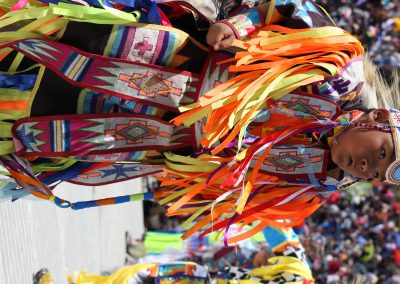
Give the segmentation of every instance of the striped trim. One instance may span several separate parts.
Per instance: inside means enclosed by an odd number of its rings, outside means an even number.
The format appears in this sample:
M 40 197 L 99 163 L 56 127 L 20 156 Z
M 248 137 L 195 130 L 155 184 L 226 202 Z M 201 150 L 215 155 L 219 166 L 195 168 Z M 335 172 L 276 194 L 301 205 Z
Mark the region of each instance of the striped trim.
M 119 26 L 117 32 L 116 31 L 116 36 L 113 42 L 111 49 L 111 57 L 118 57 L 117 55 L 119 51 L 121 45 L 121 41 L 123 38 L 125 30 L 125 27 L 123 26 Z
M 51 147 L 52 151 L 56 152 L 60 152 L 69 151 L 71 150 L 71 132 L 70 121 L 66 120 L 57 120 L 49 122 L 49 127 L 51 140 Z
M 61 72 L 67 77 L 72 80 L 80 82 L 86 74 L 90 67 L 93 61 L 94 60 L 90 58 L 79 54 L 72 51 L 63 65 L 60 69 Z

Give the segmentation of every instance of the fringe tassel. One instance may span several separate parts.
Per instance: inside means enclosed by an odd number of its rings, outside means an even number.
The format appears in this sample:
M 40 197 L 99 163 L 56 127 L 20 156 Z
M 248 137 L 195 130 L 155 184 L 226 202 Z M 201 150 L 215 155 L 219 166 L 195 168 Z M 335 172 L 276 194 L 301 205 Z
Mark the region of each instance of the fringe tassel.
M 237 52 L 235 57 L 224 62 L 236 63 L 230 67 L 230 72 L 240 72 L 239 74 L 206 93 L 196 103 L 180 108 L 183 113 L 172 121 L 177 125 L 190 125 L 206 117 L 207 119 L 204 129 L 205 135 L 201 143 L 202 147 L 210 148 L 220 140 L 219 146 L 214 149 L 213 155 L 217 154 L 235 139 L 241 143 L 244 133 L 244 128 L 267 106 L 280 97 L 301 86 L 322 81 L 328 77 L 336 75 L 343 66 L 352 58 L 363 54 L 363 49 L 359 41 L 342 29 L 335 27 L 329 27 L 302 29 L 290 29 L 275 25 L 263 27 L 256 35 L 247 42 L 236 40 L 233 45 L 244 51 Z
M 337 123 L 321 121 L 311 117 L 301 118 L 275 111 L 271 111 L 269 120 L 248 132 L 261 137 L 252 143 L 249 147 L 232 157 L 222 157 L 207 155 L 202 155 L 196 158 L 183 157 L 172 154 L 166 154 L 167 164 L 165 171 L 168 176 L 161 178 L 162 186 L 168 188 L 161 191 L 157 197 L 160 203 L 168 206 L 167 215 L 192 214 L 185 225 L 195 222 L 182 237 L 187 238 L 198 230 L 202 230 L 202 236 L 217 230 L 225 230 L 225 245 L 235 243 L 261 231 L 264 227 L 271 225 L 282 228 L 299 225 L 321 205 L 324 199 L 322 192 L 326 189 L 316 189 L 310 184 L 290 184 L 279 178 L 259 171 L 270 150 L 275 144 L 293 140 L 300 141 L 305 144 L 310 143 L 306 138 L 301 139 L 300 133 L 312 129 L 317 132 L 321 129 L 325 130 L 338 125 Z M 251 231 L 228 239 L 227 237 L 230 226 L 235 223 L 248 223 L 256 221 L 258 225 Z
M 166 170 L 169 176 L 161 178 L 163 190 L 158 192 L 156 199 L 168 206 L 167 214 L 171 216 L 185 214 L 191 215 L 183 227 L 187 230 L 183 236 L 185 239 L 197 231 L 202 230 L 202 236 L 217 230 L 225 230 L 226 237 L 230 226 L 235 223 L 248 223 L 256 221 L 260 223 L 253 230 L 225 240 L 226 245 L 234 243 L 247 238 L 262 230 L 266 226 L 271 225 L 282 228 L 295 226 L 301 224 L 305 218 L 313 213 L 322 203 L 324 199 L 318 190 L 311 186 L 286 184 L 275 177 L 260 173 L 255 176 L 254 185 L 256 189 L 250 188 L 248 194 L 242 195 L 242 186 L 222 186 L 232 170 L 225 164 L 216 163 L 215 157 L 204 155 L 198 159 L 203 165 L 197 165 L 191 162 L 195 159 L 168 154 L 169 166 Z M 242 198 L 243 205 L 239 215 L 237 201 Z M 180 168 L 193 170 L 189 171 L 177 170 Z M 236 169 L 237 164 L 231 168 Z
M 316 189 L 313 185 L 289 184 L 279 178 L 261 173 L 260 169 L 271 148 L 277 143 L 289 141 L 293 142 L 301 140 L 300 133 L 312 130 L 318 132 L 336 126 L 335 123 L 309 118 L 300 118 L 273 111 L 268 122 L 249 131 L 253 135 L 261 137 L 242 151 L 242 141 L 249 124 L 266 108 L 273 109 L 275 100 L 301 86 L 321 81 L 338 73 L 350 59 L 363 54 L 363 49 L 359 41 L 340 28 L 328 27 L 296 30 L 274 25 L 265 27 L 247 42 L 237 41 L 233 45 L 242 49 L 234 58 L 224 61 L 236 63 L 230 67 L 230 72 L 239 72 L 236 76 L 208 92 L 195 103 L 181 108 L 184 113 L 173 120 L 176 125 L 190 125 L 205 118 L 203 147 L 210 149 L 213 156 L 202 155 L 196 159 L 167 155 L 168 162 L 166 171 L 169 175 L 170 181 L 164 178 L 162 185 L 175 187 L 164 192 L 166 197 L 160 201 L 169 206 L 168 215 L 174 215 L 186 213 L 192 214 L 190 221 L 198 220 L 184 235 L 185 239 L 198 230 L 203 230 L 202 235 L 218 230 L 225 230 L 225 243 L 230 244 L 247 238 L 268 225 L 280 227 L 289 227 L 299 225 L 320 206 L 324 199 L 322 193 L 326 189 Z M 227 239 L 227 232 L 231 224 L 241 222 L 247 223 L 255 221 L 259 223 L 252 231 Z M 238 145 L 238 154 L 234 157 L 222 157 L 221 151 L 232 145 Z M 202 199 L 210 202 L 197 203 Z

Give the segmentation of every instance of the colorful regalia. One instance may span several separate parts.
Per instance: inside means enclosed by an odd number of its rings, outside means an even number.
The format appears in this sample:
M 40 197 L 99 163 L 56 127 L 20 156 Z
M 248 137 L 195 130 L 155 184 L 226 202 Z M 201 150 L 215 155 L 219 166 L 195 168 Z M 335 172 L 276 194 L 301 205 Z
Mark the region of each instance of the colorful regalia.
M 244 284 L 248 283 L 255 284 L 261 283 L 266 284 L 272 284 L 295 283 L 308 284 L 315 283 L 306 257 L 304 248 L 300 243 L 298 237 L 292 229 L 280 229 L 272 227 L 267 227 L 263 232 L 270 249 L 274 256 L 268 259 L 268 264 L 254 269 L 247 269 L 241 266 L 231 266 L 225 259 L 225 265 L 223 269 L 216 271 L 209 266 L 200 261 L 201 265 L 194 262 L 185 261 L 142 263 L 124 266 L 110 274 L 105 276 L 91 274 L 85 271 L 75 273 L 74 277 L 69 277 L 69 283 L 80 284 L 101 284 L 150 283 L 157 283 L 204 284 L 208 283 L 229 284 Z M 35 275 L 36 284 L 52 284 L 50 273 L 45 269 L 43 269 Z
M 282 227 L 296 226 L 316 210 L 330 193 L 338 187 L 343 174 L 331 161 L 329 153 L 329 136 L 358 116 L 358 112 L 346 112 L 361 106 L 362 98 L 360 93 L 363 83 L 363 50 L 359 41 L 346 32 L 336 27 L 325 13 L 311 1 L 283 0 L 273 1 L 265 14 L 260 7 L 244 7 L 222 21 L 234 30 L 237 39 L 229 50 L 214 52 L 207 47 L 205 37 L 211 22 L 188 3 L 180 2 L 155 3 L 150 1 L 134 1 L 134 8 L 125 2 L 82 2 L 83 6 L 67 1 L 32 1 L 24 8 L 14 11 L 5 10 L 0 20 L 1 99 L 0 108 L 0 159 L 10 178 L 3 181 L 2 196 L 18 198 L 27 193 L 55 202 L 58 206 L 76 209 L 125 202 L 145 198 L 154 198 L 168 207 L 168 215 L 191 214 L 183 225 L 188 228 L 185 237 L 200 229 L 205 233 L 228 228 L 233 223 L 256 223 L 252 230 L 225 240 L 226 245 L 248 237 L 270 225 Z M 62 181 L 84 185 L 103 185 L 158 173 L 164 189 L 152 194 L 125 196 L 96 201 L 71 203 L 55 197 L 51 190 Z M 275 12 L 283 16 L 283 20 L 273 22 Z

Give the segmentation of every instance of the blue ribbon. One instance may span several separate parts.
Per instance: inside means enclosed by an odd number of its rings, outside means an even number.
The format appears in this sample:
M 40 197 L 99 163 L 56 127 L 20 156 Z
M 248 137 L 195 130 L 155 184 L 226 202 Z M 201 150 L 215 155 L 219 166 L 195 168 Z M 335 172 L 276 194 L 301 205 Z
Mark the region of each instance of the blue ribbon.
M 91 162 L 77 162 L 71 166 L 66 169 L 58 171 L 56 171 L 52 174 L 40 180 L 43 184 L 50 185 L 56 182 L 63 181 L 71 180 L 72 179 L 79 175 L 85 169 L 93 165 L 95 163 Z
M 107 0 L 103 0 L 102 2 L 104 6 L 109 7 L 113 7 L 117 4 L 121 4 L 127 7 L 121 10 L 125 12 L 130 13 L 134 11 L 140 11 L 141 16 L 139 21 L 143 23 L 157 24 L 161 24 L 161 19 L 157 4 L 155 1 L 149 0 L 112 0 L 114 1 Z M 92 7 L 103 8 L 102 4 L 97 0 L 84 0 L 88 5 Z M 59 2 L 72 4 L 77 5 L 76 3 L 68 0 L 40 0 L 46 3 L 58 4 Z
M 36 81 L 37 75 L 38 74 L 17 74 L 13 75 L 7 74 L 0 74 L 0 88 L 15 88 L 24 91 L 31 89 L 32 89 Z

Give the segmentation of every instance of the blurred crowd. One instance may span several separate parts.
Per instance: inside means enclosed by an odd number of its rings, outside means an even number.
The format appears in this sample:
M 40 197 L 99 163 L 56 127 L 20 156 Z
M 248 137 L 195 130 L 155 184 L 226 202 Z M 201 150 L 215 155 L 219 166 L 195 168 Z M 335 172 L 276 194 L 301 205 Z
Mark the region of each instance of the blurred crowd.
M 342 283 L 361 283 L 365 284 L 372 283 L 389 284 L 400 283 L 400 206 L 398 188 L 382 185 L 373 186 L 368 183 L 363 183 L 344 192 L 333 195 L 323 207 L 319 210 L 307 221 L 303 235 L 303 244 L 306 248 L 307 254 L 312 264 L 314 275 L 318 282 L 331 284 Z
M 392 70 L 394 68 L 400 68 L 400 1 L 396 0 L 317 0 L 317 2 L 326 9 L 338 26 L 343 28 L 359 38 L 363 45 L 374 62 L 381 67 L 383 72 Z

